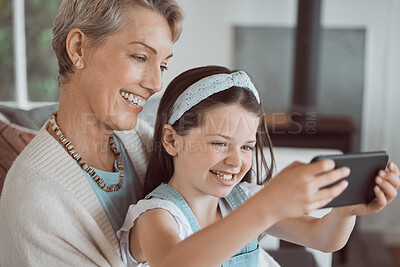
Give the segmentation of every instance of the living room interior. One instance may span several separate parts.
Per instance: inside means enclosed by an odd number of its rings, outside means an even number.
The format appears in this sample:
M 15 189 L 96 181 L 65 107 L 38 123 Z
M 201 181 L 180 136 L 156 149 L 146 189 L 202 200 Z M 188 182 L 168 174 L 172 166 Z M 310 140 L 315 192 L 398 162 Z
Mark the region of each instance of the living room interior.
M 296 160 L 307 162 L 317 155 L 383 150 L 388 152 L 391 161 L 400 164 L 400 146 L 397 140 L 400 93 L 400 35 L 398 29 L 400 22 L 400 2 L 396 0 L 229 0 L 180 0 L 186 12 L 183 34 L 174 47 L 174 56 L 164 77 L 164 88 L 176 75 L 189 68 L 204 65 L 221 65 L 250 72 L 260 92 L 272 141 L 276 148 L 277 170 Z M 0 188 L 13 161 L 57 108 L 58 95 L 57 82 L 57 63 L 50 46 L 52 21 L 60 1 L 14 1 L 0 1 L 0 85 L 0 179 Z M 400 201 L 398 197 L 379 214 L 366 216 L 358 219 L 355 229 L 347 245 L 340 251 L 333 253 L 322 253 L 268 237 L 260 243 L 283 266 L 400 266 Z M 154 124 L 154 114 L 161 92 L 148 101 L 140 117 Z M 314 216 L 322 216 L 326 211 L 319 211 Z

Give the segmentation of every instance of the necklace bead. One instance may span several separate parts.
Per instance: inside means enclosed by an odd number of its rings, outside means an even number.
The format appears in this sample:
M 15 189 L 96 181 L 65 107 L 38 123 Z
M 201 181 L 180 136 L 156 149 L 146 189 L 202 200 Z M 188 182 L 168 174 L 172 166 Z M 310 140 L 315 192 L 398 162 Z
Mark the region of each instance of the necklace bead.
M 92 178 L 99 186 L 103 190 L 107 192 L 113 192 L 117 191 L 122 188 L 123 184 L 124 172 L 121 156 L 119 151 L 116 146 L 114 139 L 112 135 L 109 138 L 109 143 L 110 149 L 113 153 L 117 163 L 117 167 L 119 170 L 119 180 L 118 184 L 114 184 L 109 186 L 107 186 L 102 178 L 96 174 L 92 167 L 87 164 L 82 158 L 79 153 L 75 150 L 74 145 L 65 137 L 60 128 L 57 124 L 56 119 L 56 113 L 53 113 L 50 119 L 50 125 L 55 134 L 58 138 L 59 142 L 64 146 L 67 151 L 71 156 L 79 165 L 83 170 L 89 174 Z

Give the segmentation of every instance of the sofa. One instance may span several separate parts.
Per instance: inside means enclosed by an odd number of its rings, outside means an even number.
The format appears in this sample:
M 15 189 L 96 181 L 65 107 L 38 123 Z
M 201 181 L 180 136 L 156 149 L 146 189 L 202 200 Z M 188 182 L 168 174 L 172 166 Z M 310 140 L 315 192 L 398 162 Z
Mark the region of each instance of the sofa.
M 35 136 L 40 129 L 49 118 L 51 113 L 58 109 L 58 104 L 53 104 L 28 110 L 24 110 L 3 105 L 0 105 L 0 194 L 3 186 L 5 177 L 8 170 L 16 158 L 22 151 L 25 147 Z
M 2 189 L 5 177 L 8 170 L 16 158 L 22 151 L 27 144 L 34 138 L 36 134 L 50 117 L 51 113 L 58 109 L 58 104 L 50 104 L 27 110 L 25 110 L 3 105 L 0 105 L 0 195 Z M 271 236 L 266 236 L 259 244 L 265 249 L 283 266 L 309 267 L 314 266 L 326 267 L 332 265 L 332 253 L 326 253 L 285 243 Z M 324 154 L 341 153 L 337 150 L 317 149 L 289 148 L 276 147 L 274 151 L 276 160 L 276 171 L 280 170 L 295 160 L 307 162 L 313 157 L 318 154 Z M 144 109 L 139 116 L 142 119 L 147 121 L 150 125 L 154 125 L 156 114 L 154 111 L 157 110 L 159 100 L 156 96 L 148 100 Z M 324 210 L 318 210 L 312 216 L 322 216 L 328 211 Z

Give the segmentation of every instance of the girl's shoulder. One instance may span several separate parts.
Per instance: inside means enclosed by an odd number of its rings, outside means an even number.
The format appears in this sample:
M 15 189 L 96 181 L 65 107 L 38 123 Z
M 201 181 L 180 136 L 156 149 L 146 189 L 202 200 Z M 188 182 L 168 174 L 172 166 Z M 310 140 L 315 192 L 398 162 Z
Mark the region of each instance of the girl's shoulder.
M 154 198 L 140 200 L 137 204 L 132 204 L 129 208 L 123 225 L 120 230 L 117 231 L 117 236 L 120 240 L 125 233 L 129 233 L 130 229 L 134 226 L 135 221 L 144 213 L 147 211 L 155 209 L 162 209 L 168 211 L 175 220 L 179 228 L 179 237 L 184 238 L 192 234 L 192 231 L 189 223 L 183 213 L 173 202 L 153 197 Z
M 118 230 L 116 234 L 118 239 L 120 243 L 120 247 L 123 260 L 126 264 L 129 263 L 137 263 L 131 255 L 129 251 L 129 234 L 137 219 L 143 214 L 148 211 L 156 209 L 160 209 L 168 211 L 177 223 L 179 230 L 179 236 L 182 240 L 193 234 L 190 225 L 188 221 L 182 212 L 173 202 L 153 197 L 154 198 L 140 200 L 137 204 L 132 204 L 129 208 L 123 225 L 120 230 Z
M 241 187 L 241 188 L 246 194 L 248 197 L 249 198 L 253 196 L 261 190 L 264 186 L 251 183 L 246 182 L 242 182 L 237 185 Z

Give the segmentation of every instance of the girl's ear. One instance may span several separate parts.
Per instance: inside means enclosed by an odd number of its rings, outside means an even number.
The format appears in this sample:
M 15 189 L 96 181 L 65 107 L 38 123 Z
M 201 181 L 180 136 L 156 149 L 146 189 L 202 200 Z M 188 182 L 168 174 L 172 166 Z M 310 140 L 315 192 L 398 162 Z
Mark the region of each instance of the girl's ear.
M 162 134 L 162 138 L 161 138 L 163 146 L 167 153 L 172 156 L 176 156 L 178 153 L 179 146 L 178 142 L 180 139 L 180 135 L 176 133 L 176 132 L 171 125 L 165 124 L 163 128 Z
M 66 50 L 69 57 L 73 64 L 76 69 L 82 69 L 84 66 L 84 54 L 85 48 L 87 41 L 87 36 L 78 28 L 74 28 L 69 31 L 69 32 L 66 39 Z

